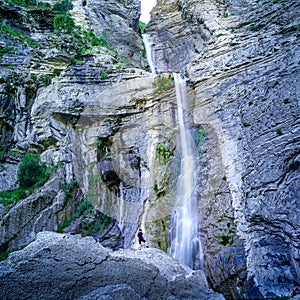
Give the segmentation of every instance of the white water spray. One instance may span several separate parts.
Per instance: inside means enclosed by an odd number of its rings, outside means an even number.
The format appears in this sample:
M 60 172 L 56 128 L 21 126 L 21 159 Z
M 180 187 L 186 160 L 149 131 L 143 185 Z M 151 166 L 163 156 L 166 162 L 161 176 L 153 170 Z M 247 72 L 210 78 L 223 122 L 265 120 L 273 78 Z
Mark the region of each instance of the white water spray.
M 193 140 L 190 133 L 187 116 L 185 115 L 186 95 L 186 79 L 179 74 L 173 73 L 174 78 L 178 110 L 178 116 L 180 131 L 181 155 L 182 154 L 180 175 L 178 179 L 176 204 L 177 210 L 172 214 L 171 233 L 171 243 L 170 254 L 181 263 L 195 269 L 203 269 L 203 255 L 201 243 L 199 235 L 198 212 L 197 198 L 194 189 L 197 183 L 195 166 L 197 162 L 195 158 L 196 153 Z M 155 65 L 152 48 L 153 44 L 150 35 L 144 34 L 143 39 L 146 51 L 148 63 L 153 74 L 159 73 Z
M 171 248 L 171 255 L 183 264 L 196 269 L 202 268 L 202 263 L 203 259 L 201 243 L 199 236 L 198 211 L 197 198 L 194 189 L 196 185 L 196 172 L 195 167 L 196 163 L 194 147 L 194 143 L 189 130 L 185 106 L 186 104 L 186 80 L 179 74 L 174 73 L 174 77 L 178 111 L 178 116 L 180 131 L 181 153 L 182 157 L 181 162 L 181 169 L 177 187 L 177 197 L 176 202 L 178 206 L 172 217 L 172 224 L 171 237 L 172 241 Z M 200 264 L 195 265 L 196 261 Z
M 143 34 L 142 36 L 145 47 L 147 60 L 152 74 L 156 74 L 158 73 L 157 69 L 155 65 L 152 48 L 153 44 L 152 40 L 150 35 L 146 34 Z

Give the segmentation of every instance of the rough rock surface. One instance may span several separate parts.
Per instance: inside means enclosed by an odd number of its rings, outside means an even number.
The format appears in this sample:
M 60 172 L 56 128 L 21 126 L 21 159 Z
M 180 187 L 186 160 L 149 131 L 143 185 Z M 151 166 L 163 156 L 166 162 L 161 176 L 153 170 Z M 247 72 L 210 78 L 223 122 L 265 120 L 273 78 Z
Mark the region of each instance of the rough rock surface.
M 91 199 L 95 208 L 114 218 L 115 222 L 99 234 L 101 239 L 116 239 L 109 244 L 131 247 L 138 224 L 146 224 L 149 243 L 167 251 L 169 247 L 170 216 L 179 164 L 177 108 L 173 86 L 168 74 L 162 75 L 171 86 L 159 85 L 158 78 L 138 68 L 141 39 L 137 34 L 138 1 L 86 1 L 75 1 L 72 14 L 78 24 L 86 24 L 100 36 L 106 31 L 108 40 L 118 52 L 102 47 L 92 47 L 83 56 L 78 50 L 82 45 L 72 36 L 66 33 L 56 34 L 53 27 L 54 12 L 33 8 L 25 8 L 9 6 L 1 0 L 1 17 L 6 25 L 27 34 L 32 40 L 18 38 L 1 31 L 1 46 L 5 53 L 1 55 L 0 122 L 0 159 L 7 164 L 1 169 L 2 189 L 16 188 L 16 167 L 26 150 L 41 153 L 41 160 L 49 165 L 60 163 L 63 175 L 48 183 L 29 198 L 23 200 L 8 212 L 1 206 L 1 241 L 4 251 L 31 241 L 38 230 L 54 230 L 76 210 L 77 197 L 73 194 L 64 208 L 68 188 L 78 181 L 77 193 Z M 290 294 L 293 280 L 299 277 L 299 158 L 299 1 L 272 0 L 160 0 L 153 13 L 153 19 L 146 30 L 154 42 L 155 62 L 159 71 L 180 71 L 189 77 L 188 94 L 190 115 L 195 135 L 200 128 L 205 140 L 197 145 L 199 153 L 198 179 L 199 212 L 205 271 L 210 285 L 229 299 L 274 297 Z M 127 282 L 118 282 L 112 286 L 94 286 L 81 296 L 98 297 L 102 293 L 110 295 L 124 289 L 130 297 L 143 297 Z M 120 54 L 129 61 L 122 61 Z
M 0 220 L 0 244 L 2 251 L 10 249 L 18 249 L 34 240 L 37 233 L 46 230 L 57 230 L 59 222 L 62 216 L 70 214 L 72 208 L 76 203 L 76 199 L 67 208 L 65 204 L 66 198 L 65 192 L 61 188 L 61 183 L 63 182 L 64 174 L 62 170 L 58 170 L 50 180 L 42 187 L 36 190 L 32 195 L 21 201 L 14 206 L 8 211 L 4 210 Z
M 47 232 L 42 232 L 37 235 L 37 239 L 22 250 L 12 253 L 6 261 L 0 263 L 0 288 L 3 299 L 24 299 L 30 297 L 30 299 L 109 299 L 109 295 L 118 299 L 127 299 L 132 296 L 132 299 L 213 299 L 215 300 L 225 298 L 209 289 L 205 277 L 201 271 L 194 271 L 180 264 L 163 252 L 157 249 L 131 250 L 113 252 L 103 247 L 92 238 Z
M 142 43 L 139 34 L 140 0 L 131 0 L 119 1 L 111 0 L 107 1 L 91 0 L 92 1 L 87 1 L 85 6 L 82 5 L 82 1 L 77 1 L 73 10 L 73 15 L 76 21 L 76 8 L 78 7 L 80 11 L 84 11 L 84 17 L 83 22 L 78 21 L 89 28 L 93 28 L 93 31 L 99 36 L 105 36 L 110 44 L 117 50 L 118 54 L 132 62 L 136 67 L 141 65 L 141 57 L 140 53 L 142 48 Z
M 185 73 L 192 81 L 193 116 L 194 124 L 204 128 L 207 142 L 202 148 L 205 166 L 202 171 L 205 179 L 201 188 L 201 222 L 206 272 L 213 286 L 224 293 L 229 298 L 238 297 L 240 292 L 249 297 L 257 298 L 278 296 L 287 294 L 291 282 L 299 277 L 299 230 L 298 226 L 299 204 L 299 84 L 299 59 L 300 55 L 299 40 L 299 1 L 196 1 L 192 0 L 172 1 L 160 0 L 152 13 L 153 18 L 147 30 L 154 43 L 154 58 L 159 70 L 167 68 Z M 202 37 L 204 28 L 209 34 Z M 197 36 L 197 44 L 190 42 Z

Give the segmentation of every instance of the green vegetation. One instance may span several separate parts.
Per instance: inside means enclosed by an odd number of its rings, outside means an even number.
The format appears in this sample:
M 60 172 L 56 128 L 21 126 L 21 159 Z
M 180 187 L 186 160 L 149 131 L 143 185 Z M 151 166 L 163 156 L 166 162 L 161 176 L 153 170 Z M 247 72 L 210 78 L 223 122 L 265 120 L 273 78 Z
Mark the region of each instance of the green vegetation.
M 27 44 L 31 46 L 36 47 L 37 45 L 38 44 L 26 35 L 19 32 L 11 28 L 7 25 L 3 23 L 1 24 L 0 25 L 0 31 L 8 35 L 19 38 L 19 39 L 21 43 L 26 45 Z
M 100 76 L 101 80 L 103 80 L 107 79 L 107 71 L 104 69 L 100 71 Z
M 54 29 L 59 32 L 61 31 L 65 31 L 68 33 L 72 33 L 75 27 L 75 22 L 73 19 L 68 13 L 64 14 L 59 14 L 54 17 Z
M 51 84 L 51 77 L 50 77 L 47 75 L 46 75 L 42 77 L 42 82 L 44 86 L 47 86 Z
M 217 38 L 225 35 L 224 33 L 218 33 L 220 34 L 216 34 L 216 36 Z
M 76 233 L 80 233 L 83 235 L 91 235 L 104 229 L 110 222 L 110 218 L 104 214 L 100 213 L 89 221 L 90 222 L 86 222 L 86 216 L 92 212 L 94 208 L 89 199 L 84 199 L 76 208 L 76 212 L 70 216 L 71 217 L 67 219 L 62 222 L 59 226 L 57 230 L 57 232 L 61 232 L 60 233 L 64 232 L 64 229 L 69 226 L 72 222 L 80 218 L 81 222 L 80 227 L 76 228 Z
M 282 135 L 283 133 L 282 134 L 282 129 L 281 128 L 278 128 L 277 127 L 276 132 L 278 135 Z
M 66 200 L 65 198 L 64 205 L 62 206 L 66 206 L 65 205 L 70 198 L 72 193 L 72 192 L 76 186 L 77 186 L 78 182 L 77 180 L 74 180 L 68 183 L 65 182 L 62 187 L 62 188 L 66 195 Z
M 85 199 L 84 201 L 80 203 L 78 207 L 76 208 L 76 212 L 78 216 L 82 215 L 83 212 L 88 211 L 86 212 L 91 212 L 93 209 L 94 208 L 90 201 L 91 200 Z
M 106 40 L 107 40 L 106 32 L 104 30 L 102 33 L 102 37 L 100 38 L 96 36 L 92 30 L 83 30 L 78 26 L 75 25 L 75 22 L 68 12 L 56 15 L 54 19 L 54 27 L 57 33 L 65 32 L 73 36 L 76 41 L 74 44 L 77 54 L 80 55 L 97 53 L 101 53 L 97 50 L 94 51 L 90 48 L 97 46 L 104 47 L 111 51 L 115 54 L 116 50 L 109 46 Z M 72 62 L 70 63 L 74 63 L 75 59 L 74 57 Z M 120 57 L 117 59 L 122 60 Z
M 4 205 L 7 209 L 11 209 L 17 202 L 31 195 L 33 192 L 35 188 L 33 187 L 28 187 L 26 188 L 19 188 L 14 190 L 0 191 L 0 203 Z
M 0 46 L 0 59 L 2 58 L 5 53 L 11 53 L 13 54 L 18 53 L 18 49 L 10 47 L 6 47 Z
M 80 26 L 76 26 L 75 22 L 71 16 L 68 11 L 73 8 L 71 1 L 67 0 L 63 0 L 62 2 L 56 3 L 53 7 L 53 11 L 58 13 L 54 18 L 54 28 L 57 33 L 67 33 L 74 39 L 71 46 L 76 52 L 76 54 L 80 56 L 90 54 L 101 54 L 104 50 L 97 49 L 93 49 L 93 47 L 105 47 L 108 54 L 115 56 L 118 61 L 122 64 L 129 64 L 127 60 L 124 58 L 117 56 L 117 51 L 108 44 L 107 39 L 107 35 L 105 31 L 102 32 L 101 37 L 96 36 L 92 30 L 83 30 Z M 85 60 L 76 60 L 74 56 L 71 59 L 71 63 L 85 64 Z M 105 75 L 104 72 L 101 76 L 101 79 L 105 79 Z
M 147 25 L 148 24 L 143 23 L 145 22 L 139 21 L 139 27 L 142 34 L 143 34 Z
M 72 1 L 67 0 L 63 0 L 63 1 L 55 3 L 52 8 L 52 10 L 60 13 L 66 13 L 70 10 L 72 10 L 74 6 L 73 5 L 71 2 Z
M 200 128 L 198 131 L 198 142 L 200 146 L 204 145 L 206 143 L 206 139 L 205 132 L 203 128 Z
M 57 168 L 57 165 L 51 168 L 47 168 L 45 164 L 39 164 L 39 155 L 32 153 L 27 153 L 23 158 L 23 159 L 19 166 L 18 173 L 18 178 L 19 188 L 14 190 L 8 190 L 0 192 L 0 201 L 8 210 L 12 207 L 19 201 L 29 196 L 33 193 L 35 189 L 41 186 L 48 180 L 51 175 Z
M 169 147 L 169 143 L 167 142 L 162 142 L 164 143 L 159 143 L 156 147 L 156 155 L 160 161 L 161 161 L 166 164 L 168 161 L 171 155 L 173 155 L 173 154 Z
M 32 74 L 31 72 L 30 77 L 35 83 L 37 80 L 37 75 L 33 73 Z
M 108 155 L 108 147 L 110 146 L 110 142 L 108 138 L 104 139 L 102 138 L 98 138 L 97 144 L 96 142 L 98 154 L 100 159 L 106 158 Z
M 157 76 L 155 79 L 154 84 L 154 88 L 159 91 L 166 91 L 174 87 L 173 79 L 170 76 L 169 78 L 162 76 Z
M 50 3 L 46 2 L 38 2 L 37 7 L 41 9 L 49 9 L 50 11 L 51 7 Z
M 40 164 L 39 161 L 39 155 L 37 154 L 31 153 L 27 153 L 23 158 L 18 170 L 18 181 L 21 188 L 24 187 L 29 187 L 35 185 L 41 185 L 41 183 L 43 183 L 48 179 L 49 175 L 47 171 L 47 168 L 45 164 Z
M 54 69 L 53 72 L 56 77 L 59 77 L 61 73 L 62 70 L 60 69 Z
M 248 127 L 252 125 L 251 124 L 247 122 L 244 122 L 243 125 L 244 127 Z
M 222 235 L 220 238 L 220 244 L 224 246 L 228 245 L 232 245 L 233 243 L 233 238 L 232 236 L 228 236 Z
M 146 58 L 146 51 L 144 47 L 141 51 L 141 56 L 142 58 Z
M 87 199 L 85 199 L 78 205 L 76 209 L 76 213 L 70 216 L 72 217 L 69 218 L 64 220 L 58 227 L 57 232 L 62 233 L 66 227 L 67 227 L 72 223 L 70 222 L 74 221 L 82 215 L 85 211 L 88 213 L 90 213 L 93 209 L 94 208 L 90 201 Z M 85 213 L 84 218 L 86 215 Z

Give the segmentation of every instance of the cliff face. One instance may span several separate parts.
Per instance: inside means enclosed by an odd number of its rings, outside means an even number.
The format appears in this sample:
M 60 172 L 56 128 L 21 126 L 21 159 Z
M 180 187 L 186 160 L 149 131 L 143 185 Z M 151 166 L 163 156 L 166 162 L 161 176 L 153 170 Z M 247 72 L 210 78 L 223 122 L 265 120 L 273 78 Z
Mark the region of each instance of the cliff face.
M 208 141 L 204 155 L 209 166 L 206 172 L 205 188 L 201 189 L 201 210 L 200 214 L 203 233 L 206 271 L 213 285 L 226 294 L 236 295 L 235 287 L 239 286 L 248 296 L 259 297 L 284 293 L 284 285 L 299 275 L 299 251 L 297 217 L 299 209 L 299 86 L 299 1 L 166 1 L 160 1 L 153 12 L 153 18 L 147 31 L 154 41 L 155 59 L 158 69 L 170 69 L 186 73 L 192 81 L 194 107 L 192 109 L 195 125 L 204 127 Z
M 141 56 L 142 44 L 138 31 L 139 1 L 75 1 L 69 13 L 80 28 L 58 23 L 58 11 L 43 8 L 11 6 L 1 1 L 1 91 L 0 96 L 1 118 L 1 191 L 18 188 L 17 175 L 18 166 L 26 152 L 40 153 L 40 160 L 55 169 L 47 182 L 11 208 L 0 207 L 1 223 L 0 233 L 1 251 L 10 250 L 31 242 L 39 231 L 56 230 L 93 234 L 104 244 L 113 248 L 132 247 L 137 227 L 142 224 L 146 225 L 148 242 L 166 251 L 170 246 L 169 234 L 171 214 L 173 210 L 180 159 L 178 118 L 174 84 L 170 74 L 155 76 L 141 68 L 147 64 Z M 160 0 L 146 32 L 152 37 L 155 63 L 160 72 L 183 72 L 189 78 L 187 88 L 188 108 L 194 140 L 194 146 L 200 158 L 196 173 L 200 223 L 205 272 L 211 286 L 229 299 L 241 297 L 258 298 L 290 294 L 291 282 L 299 275 L 299 233 L 297 218 L 299 214 L 299 62 L 299 1 L 232 1 Z M 4 204 L 11 200 L 1 196 Z
M 1 251 L 17 248 L 33 240 L 36 233 L 43 229 L 56 230 L 63 227 L 80 214 L 85 221 L 84 227 L 90 228 L 99 217 L 98 213 L 90 213 L 89 209 L 92 205 L 93 199 L 87 199 L 87 192 L 82 185 L 82 172 L 76 172 L 81 165 L 81 159 L 76 156 L 81 140 L 81 135 L 75 127 L 77 123 L 84 126 L 84 118 L 79 119 L 86 106 L 93 106 L 94 96 L 117 83 L 142 76 L 145 71 L 133 69 L 143 64 L 141 56 L 142 44 L 138 26 L 139 8 L 139 1 L 118 2 L 114 1 L 74 2 L 71 7 L 69 1 L 43 3 L 38 5 L 13 5 L 1 1 L 1 93 L 0 97 L 1 107 L 1 119 L 0 123 L 1 133 L 1 190 L 12 190 L 18 188 L 17 175 L 19 164 L 26 152 L 38 153 L 42 162 L 46 163 L 49 169 L 58 170 L 52 174 L 53 180 L 45 187 L 38 188 L 27 200 L 16 203 L 16 193 L 1 194 L 1 217 Z M 111 135 L 111 120 L 116 121 L 115 111 L 107 113 L 99 113 L 98 119 L 107 122 L 107 136 Z M 115 246 L 121 246 L 120 230 L 114 226 L 114 222 L 109 225 L 114 234 L 112 238 Z M 92 151 L 97 152 L 97 141 L 104 135 L 93 134 L 93 140 L 86 143 L 94 143 Z M 21 198 L 26 198 L 31 192 L 27 189 Z M 98 227 L 104 226 L 101 214 Z M 72 224 L 72 230 L 79 230 L 78 225 Z M 81 203 L 89 203 L 82 208 L 78 207 Z M 87 164 L 97 163 L 97 159 Z M 127 100 L 122 102 L 127 105 Z M 105 224 L 109 223 L 106 218 Z

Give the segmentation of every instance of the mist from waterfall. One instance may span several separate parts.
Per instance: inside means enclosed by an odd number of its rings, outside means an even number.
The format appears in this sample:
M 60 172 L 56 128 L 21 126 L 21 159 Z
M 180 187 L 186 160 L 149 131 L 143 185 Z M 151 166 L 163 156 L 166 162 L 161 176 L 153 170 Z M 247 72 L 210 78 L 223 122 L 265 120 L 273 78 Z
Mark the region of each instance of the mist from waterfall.
M 176 209 L 172 216 L 171 229 L 171 247 L 170 251 L 172 256 L 177 259 L 181 263 L 195 269 L 202 268 L 203 257 L 201 243 L 199 235 L 198 209 L 197 200 L 195 189 L 197 182 L 197 177 L 195 167 L 197 162 L 196 160 L 195 145 L 189 129 L 187 111 L 185 108 L 186 104 L 186 79 L 179 74 L 173 73 L 174 78 L 176 93 L 179 126 L 180 130 L 181 164 L 180 162 L 180 174 L 178 178 L 177 189 Z

